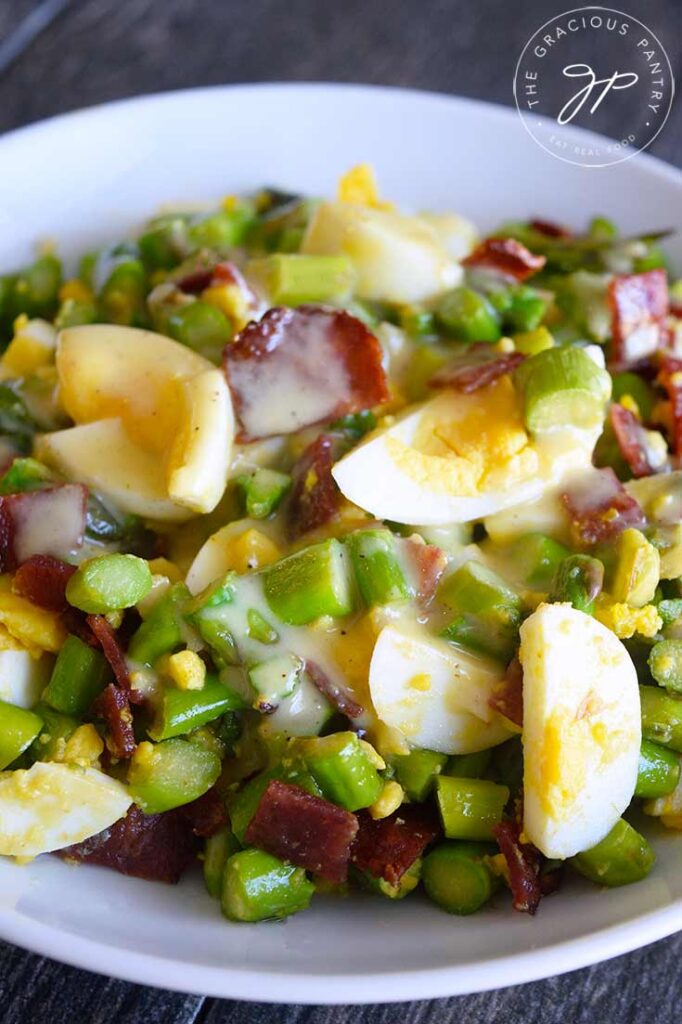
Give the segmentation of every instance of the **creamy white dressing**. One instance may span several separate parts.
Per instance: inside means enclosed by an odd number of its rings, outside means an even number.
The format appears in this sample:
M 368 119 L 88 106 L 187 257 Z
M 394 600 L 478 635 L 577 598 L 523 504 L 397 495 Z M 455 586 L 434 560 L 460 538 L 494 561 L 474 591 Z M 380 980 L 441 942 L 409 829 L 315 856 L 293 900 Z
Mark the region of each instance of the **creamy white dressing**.
M 261 575 L 254 574 L 239 576 L 236 584 L 238 589 L 237 599 L 231 603 L 222 605 L 213 613 L 229 630 L 236 643 L 240 657 L 248 666 L 283 654 L 292 653 L 306 661 L 312 661 L 327 675 L 333 684 L 344 690 L 349 686 L 334 656 L 334 638 L 339 631 L 317 629 L 306 626 L 293 626 L 282 623 L 272 613 L 264 596 Z M 278 728 L 296 735 L 305 735 L 310 728 L 315 733 L 329 713 L 329 703 L 303 672 L 293 695 L 283 700 L 271 720 Z M 248 612 L 252 609 L 256 611 L 278 632 L 278 640 L 271 644 L 264 644 L 248 635 Z M 357 723 L 366 726 L 373 720 L 369 712 Z
M 23 562 L 31 556 L 39 553 L 65 559 L 78 549 L 82 540 L 84 523 L 83 504 L 83 489 L 77 485 L 67 485 L 53 490 L 35 492 L 14 504 L 12 510 L 14 525 L 13 547 L 18 562 Z
M 233 360 L 229 367 L 230 384 L 241 400 L 240 418 L 247 434 L 254 437 L 290 433 L 334 415 L 334 410 L 350 396 L 351 384 L 343 359 L 333 344 L 329 324 L 321 328 L 319 320 L 301 318 L 296 324 L 296 336 L 272 351 L 263 359 Z

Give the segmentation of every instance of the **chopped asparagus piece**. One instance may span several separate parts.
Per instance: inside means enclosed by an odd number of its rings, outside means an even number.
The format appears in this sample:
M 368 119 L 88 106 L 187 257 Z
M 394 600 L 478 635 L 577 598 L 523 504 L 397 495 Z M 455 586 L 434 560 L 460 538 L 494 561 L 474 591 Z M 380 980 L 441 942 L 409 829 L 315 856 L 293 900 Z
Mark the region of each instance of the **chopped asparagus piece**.
M 655 861 L 655 854 L 647 840 L 622 818 L 617 823 L 604 839 L 594 847 L 577 855 L 572 861 L 575 868 L 584 876 L 597 884 L 613 887 L 634 883 L 646 877 L 649 873 Z
M 507 803 L 510 793 L 508 788 L 489 781 L 474 779 L 464 779 L 441 775 L 436 781 L 436 797 L 445 836 L 452 839 L 481 840 L 493 840 L 493 827 L 501 821 L 505 804 Z
M 320 787 L 325 798 L 352 812 L 369 806 L 377 800 L 383 788 L 383 781 L 367 753 L 361 745 L 356 734 L 349 732 L 339 732 L 326 737 L 306 739 L 301 742 L 300 751 L 309 771 Z
M 272 611 L 280 620 L 293 625 L 304 625 L 324 615 L 335 616 L 345 616 L 353 610 L 353 596 L 349 574 L 348 555 L 342 543 L 334 538 L 301 550 L 274 564 L 263 571 L 263 583 L 265 596 Z
M 346 543 L 360 593 L 366 604 L 371 607 L 409 600 L 415 593 L 408 580 L 398 557 L 398 547 L 394 536 L 388 529 L 372 529 L 353 532 L 346 538 Z
M 223 880 L 221 902 L 223 912 L 227 918 L 234 921 L 249 922 L 284 918 L 305 908 L 309 905 L 315 890 L 313 883 L 308 880 L 305 871 L 257 849 L 247 849 L 234 854 L 227 860 Z
M 160 813 L 187 804 L 203 795 L 216 781 L 220 773 L 221 763 L 217 755 L 203 747 L 179 738 L 171 738 L 157 744 L 145 742 L 139 744 L 130 762 L 129 781 L 130 795 L 145 814 Z
M 112 611 L 132 607 L 147 596 L 152 586 L 152 575 L 147 561 L 130 554 L 116 554 L 103 555 L 82 563 L 66 584 L 66 597 L 70 604 L 90 614 L 106 614 Z
M 81 716 L 87 712 L 98 695 L 102 692 L 110 678 L 110 671 L 107 661 L 100 652 L 86 644 L 74 635 L 69 635 L 57 657 L 49 683 L 43 694 L 43 700 L 55 710 L 68 715 Z

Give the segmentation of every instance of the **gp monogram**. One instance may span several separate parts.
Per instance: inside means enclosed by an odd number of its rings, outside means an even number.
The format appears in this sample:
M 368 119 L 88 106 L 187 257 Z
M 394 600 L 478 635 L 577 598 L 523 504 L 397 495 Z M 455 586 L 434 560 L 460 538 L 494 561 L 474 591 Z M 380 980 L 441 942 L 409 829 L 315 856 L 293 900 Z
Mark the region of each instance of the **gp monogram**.
M 588 6 L 560 14 L 540 27 L 528 41 L 519 59 L 514 79 L 514 93 L 518 111 L 526 130 L 543 149 L 562 160 L 588 167 L 608 166 L 629 158 L 649 145 L 663 127 L 671 107 L 674 91 L 674 81 L 668 55 L 655 34 L 642 22 L 628 14 L 608 8 Z M 579 137 L 569 129 L 576 127 L 598 132 L 606 139 Z

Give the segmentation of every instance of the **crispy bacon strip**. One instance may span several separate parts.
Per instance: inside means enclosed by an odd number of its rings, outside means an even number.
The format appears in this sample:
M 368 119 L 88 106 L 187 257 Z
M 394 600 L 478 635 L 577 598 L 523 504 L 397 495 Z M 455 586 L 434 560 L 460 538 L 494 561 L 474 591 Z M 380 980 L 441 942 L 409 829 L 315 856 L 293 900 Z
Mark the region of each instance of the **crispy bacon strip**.
M 464 266 L 492 268 L 519 281 L 523 281 L 542 269 L 547 261 L 545 256 L 534 254 L 515 238 L 489 238 L 482 241 L 462 262 Z
M 489 706 L 519 727 L 523 726 L 523 670 L 519 659 L 516 655 L 508 666 L 503 680 L 489 699 Z
M 303 305 L 295 309 L 273 307 L 257 322 L 251 321 L 224 349 L 223 365 L 241 427 L 237 439 L 243 442 L 274 435 L 295 432 L 304 427 L 331 420 L 372 407 L 387 400 L 389 393 L 379 342 L 362 322 L 344 311 L 314 305 Z
M 311 444 L 305 450 L 295 465 L 292 474 L 293 479 L 286 509 L 289 538 L 293 540 L 309 531 L 325 524 L 335 516 L 341 500 L 341 494 L 331 472 L 335 459 L 335 447 L 338 439 L 332 435 L 322 434 Z
M 525 355 L 517 352 L 500 355 L 484 342 L 471 347 L 464 355 L 457 357 L 452 361 L 439 369 L 429 381 L 429 386 L 437 388 L 449 387 L 465 393 L 472 393 L 490 384 L 512 371 L 525 360 Z
M 351 863 L 361 871 L 365 871 L 377 878 L 382 878 L 392 885 L 397 885 L 401 877 L 424 852 L 428 845 L 440 835 L 441 829 L 432 808 L 427 805 L 409 804 L 402 806 L 389 817 L 374 821 L 366 811 L 358 814 L 359 830 L 351 851 Z
M 55 612 L 64 612 L 68 606 L 65 593 L 66 585 L 72 574 L 76 571 L 76 567 L 51 556 L 38 554 L 32 556 L 20 565 L 14 576 L 13 589 L 19 594 L 39 606 Z
M 229 825 L 229 818 L 224 801 L 215 785 L 199 798 L 185 805 L 178 809 L 191 826 L 194 834 L 201 837 L 206 838 L 214 835 Z
M 195 859 L 200 845 L 182 808 L 160 814 L 145 815 L 137 806 L 132 806 L 127 815 L 103 832 L 80 843 L 57 852 L 63 858 L 107 867 L 129 876 L 172 884 L 177 883 L 185 870 Z
M 87 488 L 79 484 L 65 484 L 30 492 L 11 494 L 0 497 L 0 561 L 3 571 L 12 570 L 35 554 L 49 555 L 57 558 L 65 558 L 82 546 L 86 519 Z M 39 543 L 41 550 L 35 550 Z
M 14 527 L 9 505 L 0 498 L 0 572 L 5 572 L 14 568 L 16 564 L 13 545 Z
M 359 704 L 345 691 L 330 679 L 316 663 L 308 660 L 305 667 L 308 676 L 320 693 L 327 698 L 332 705 L 341 713 L 351 719 L 359 718 L 364 712 L 364 708 Z
M 647 443 L 647 437 L 646 432 L 637 418 L 631 411 L 618 403 L 613 403 L 609 410 L 609 419 L 617 441 L 619 449 L 635 477 L 639 478 L 651 475 L 662 469 L 662 465 L 652 461 L 650 447 Z
M 682 454 L 682 359 L 670 356 L 666 356 L 662 361 L 661 368 L 657 380 L 665 389 L 670 400 L 672 421 L 672 444 L 675 455 L 679 458 Z
M 133 721 L 128 694 L 111 682 L 99 696 L 93 706 L 94 713 L 103 719 L 107 727 L 108 747 L 112 755 L 120 760 L 128 759 L 135 751 L 136 745 L 133 727 Z
M 112 627 L 103 615 L 90 614 L 86 618 L 86 622 L 96 638 L 113 672 L 119 687 L 127 693 L 129 699 L 134 703 L 138 703 L 138 695 L 132 686 L 129 672 L 124 652 Z
M 572 237 L 573 233 L 570 229 L 556 223 L 542 219 L 536 218 L 529 221 L 529 226 L 537 232 L 551 238 L 562 238 L 564 239 Z
M 404 546 L 413 569 L 417 588 L 417 597 L 422 604 L 428 604 L 435 594 L 439 582 L 447 565 L 447 555 L 436 545 L 424 543 L 421 537 L 417 536 L 405 539 Z
M 573 528 L 580 543 L 588 545 L 611 539 L 628 527 L 642 527 L 645 522 L 645 516 L 639 504 L 624 488 L 610 466 L 594 471 L 582 482 L 576 484 L 560 496 L 571 518 Z
M 541 855 L 535 847 L 520 840 L 520 826 L 516 820 L 506 819 L 493 828 L 494 835 L 507 864 L 514 909 L 534 916 L 543 893 L 540 875 Z
M 232 284 L 237 286 L 244 294 L 249 305 L 255 309 L 257 305 L 257 300 L 253 291 L 237 266 L 230 261 L 222 261 L 216 264 L 199 264 L 174 282 L 183 293 L 198 295 L 209 287 L 224 284 Z
M 669 305 L 666 271 L 662 269 L 654 269 L 638 274 L 614 276 L 607 289 L 607 298 L 612 318 L 612 353 L 614 365 L 623 366 L 631 365 L 647 357 L 663 345 L 666 336 L 665 319 L 668 313 Z
M 341 883 L 346 880 L 351 847 L 358 830 L 358 819 L 351 813 L 294 785 L 274 780 L 268 784 L 245 834 L 247 843 L 314 873 L 333 883 Z

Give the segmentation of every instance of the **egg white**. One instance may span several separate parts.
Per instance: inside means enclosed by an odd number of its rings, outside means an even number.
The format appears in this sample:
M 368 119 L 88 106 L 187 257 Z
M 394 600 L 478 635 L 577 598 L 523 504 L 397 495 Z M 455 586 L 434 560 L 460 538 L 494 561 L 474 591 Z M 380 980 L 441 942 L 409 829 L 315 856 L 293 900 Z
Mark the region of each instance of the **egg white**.
M 379 719 L 402 734 L 407 741 L 415 746 L 448 754 L 464 754 L 486 749 L 503 741 L 511 735 L 487 702 L 505 670 L 495 663 L 460 650 L 414 626 L 387 625 L 380 632 L 373 651 L 369 672 L 369 686 L 374 708 Z
M 519 405 L 509 392 L 512 385 L 507 378 L 468 396 L 449 389 L 401 416 L 397 421 L 379 430 L 341 459 L 333 469 L 333 477 L 346 498 L 376 517 L 410 525 L 438 525 L 476 520 L 517 505 L 537 500 L 568 474 L 590 465 L 591 454 L 600 430 L 557 429 L 535 439 L 524 433 Z M 460 445 L 458 436 L 464 430 L 467 442 Z
M 523 667 L 524 831 L 532 843 L 548 857 L 564 859 L 594 846 L 609 832 L 632 799 L 637 776 L 641 738 L 640 700 L 636 670 L 624 645 L 606 626 L 568 604 L 543 604 L 522 624 L 520 659 Z
M 0 774 L 0 855 L 23 857 L 32 857 L 80 842 L 105 830 L 125 815 L 132 802 L 123 784 L 99 771 L 54 762 L 38 762 L 29 769 Z

